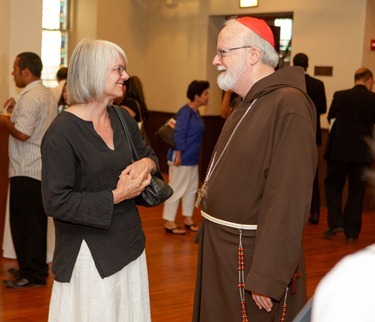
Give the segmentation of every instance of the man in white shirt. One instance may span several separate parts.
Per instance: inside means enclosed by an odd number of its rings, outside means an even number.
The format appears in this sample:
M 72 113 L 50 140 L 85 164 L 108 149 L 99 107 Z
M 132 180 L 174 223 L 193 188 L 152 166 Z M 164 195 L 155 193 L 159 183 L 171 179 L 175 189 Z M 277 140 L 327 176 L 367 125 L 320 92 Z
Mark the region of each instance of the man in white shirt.
M 18 55 L 14 62 L 12 74 L 17 87 L 23 88 L 17 103 L 12 97 L 4 103 L 4 107 L 8 113 L 0 116 L 0 124 L 9 130 L 9 167 L 10 189 L 10 223 L 13 241 L 18 261 L 19 269 L 11 268 L 8 272 L 16 278 L 3 281 L 8 288 L 20 288 L 38 285 L 45 285 L 48 274 L 48 267 L 46 260 L 47 217 L 44 211 L 41 196 L 41 160 L 40 145 L 45 132 L 56 115 L 56 101 L 51 91 L 43 85 L 40 77 L 43 66 L 40 58 L 36 53 L 25 52 Z

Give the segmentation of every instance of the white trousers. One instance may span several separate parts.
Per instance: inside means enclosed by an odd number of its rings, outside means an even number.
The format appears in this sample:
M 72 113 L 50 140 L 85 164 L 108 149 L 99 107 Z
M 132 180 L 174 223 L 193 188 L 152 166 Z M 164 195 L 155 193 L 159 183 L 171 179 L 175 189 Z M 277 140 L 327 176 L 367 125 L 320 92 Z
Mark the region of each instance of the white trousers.
M 149 292 L 147 267 L 145 252 L 138 258 L 129 264 L 120 271 L 106 278 L 102 279 L 97 270 L 93 258 L 87 245 L 83 240 L 74 268 L 70 283 L 62 283 L 54 281 L 51 297 L 48 322 L 151 322 Z
M 181 199 L 182 205 L 182 215 L 185 216 L 189 216 L 189 217 L 193 215 L 195 200 L 199 182 L 198 165 L 192 166 L 179 166 L 169 165 L 169 185 L 173 188 L 174 192 L 172 196 L 168 200 L 164 202 L 163 215 L 163 219 L 174 222 L 180 201 Z

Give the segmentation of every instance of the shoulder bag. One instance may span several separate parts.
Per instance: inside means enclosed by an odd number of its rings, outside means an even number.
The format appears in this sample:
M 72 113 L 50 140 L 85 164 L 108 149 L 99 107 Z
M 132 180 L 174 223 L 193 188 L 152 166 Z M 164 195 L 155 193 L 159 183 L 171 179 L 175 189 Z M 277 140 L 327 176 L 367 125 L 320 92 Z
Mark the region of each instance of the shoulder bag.
M 166 121 L 158 130 L 155 134 L 158 137 L 170 146 L 170 147 L 175 148 L 174 139 L 174 135 L 175 125 L 177 121 L 177 114 L 175 114 L 175 115 Z M 190 110 L 189 118 L 189 122 L 190 122 L 192 115 L 192 111 Z
M 160 171 L 157 171 L 155 175 L 152 175 L 152 177 L 150 185 L 146 187 L 142 193 L 138 196 L 135 199 L 136 204 L 147 207 L 157 206 L 161 204 L 166 200 L 171 197 L 173 193 L 173 189 L 164 181 Z M 129 132 L 122 114 L 118 109 L 121 107 L 113 106 L 114 110 L 119 118 L 121 125 L 125 133 L 129 145 L 132 152 L 134 161 L 138 161 L 140 159 L 138 154 L 136 150 L 132 139 Z
M 174 148 L 174 132 L 176 121 L 176 117 L 177 113 L 175 115 L 166 121 L 155 133 L 156 136 L 166 143 L 171 147 Z

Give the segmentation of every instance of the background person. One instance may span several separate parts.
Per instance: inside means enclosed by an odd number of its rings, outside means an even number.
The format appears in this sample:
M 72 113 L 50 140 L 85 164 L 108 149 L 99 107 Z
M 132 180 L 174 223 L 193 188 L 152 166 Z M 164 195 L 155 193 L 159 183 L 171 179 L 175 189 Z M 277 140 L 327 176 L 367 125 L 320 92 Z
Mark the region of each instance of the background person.
M 362 223 L 362 211 L 363 199 L 367 182 L 363 171 L 371 166 L 372 158 L 366 139 L 372 137 L 375 120 L 375 94 L 371 91 L 374 80 L 372 72 L 366 68 L 362 67 L 355 72 L 354 78 L 355 84 L 353 88 L 346 90 L 335 92 L 333 98 L 328 115 L 328 121 L 333 124 L 328 135 L 326 148 L 324 156 L 327 161 L 327 172 L 325 180 L 325 188 L 328 213 L 328 230 L 324 232 L 323 236 L 328 239 L 332 238 L 339 232 L 344 232 L 348 243 L 358 239 Z M 346 179 L 348 179 L 348 194 L 344 209 L 342 209 L 342 197 Z
M 194 224 L 193 218 L 194 204 L 199 182 L 199 177 L 198 166 L 204 128 L 204 123 L 202 118 L 199 113 L 199 107 L 208 103 L 209 99 L 209 82 L 195 80 L 189 84 L 187 91 L 187 97 L 189 102 L 182 107 L 177 114 L 174 136 L 175 148 L 168 151 L 169 179 L 169 183 L 174 191 L 172 197 L 165 201 L 163 210 L 164 228 L 166 232 L 174 234 L 185 234 L 187 229 L 194 232 L 198 230 L 198 226 Z M 182 204 L 182 213 L 184 220 L 185 229 L 178 226 L 175 221 L 180 199 Z
M 58 106 L 62 104 L 63 102 L 63 98 L 62 91 L 63 93 L 63 88 L 66 82 L 68 73 L 68 68 L 66 67 L 62 67 L 57 71 L 56 75 L 56 79 L 58 83 L 57 87 L 51 88 L 51 90 L 58 104 Z
M 321 126 L 320 121 L 320 115 L 326 113 L 327 109 L 325 90 L 324 83 L 318 79 L 312 77 L 306 73 L 308 66 L 308 56 L 303 53 L 299 53 L 294 56 L 293 61 L 293 65 L 303 67 L 305 71 L 305 75 L 306 89 L 307 93 L 314 103 L 316 110 L 317 117 L 316 136 L 316 142 L 317 146 L 321 146 L 322 144 Z M 318 224 L 320 216 L 320 193 L 319 184 L 318 167 L 315 174 L 313 186 L 313 190 L 310 211 L 310 215 L 309 222 L 312 224 Z
M 62 89 L 61 98 L 59 102 L 58 103 L 58 113 L 60 113 L 68 107 L 67 96 L 67 82 L 65 82 L 63 87 Z
M 229 20 L 219 34 L 216 55 L 213 62 L 219 72 L 218 85 L 223 90 L 232 90 L 243 99 L 226 121 L 214 151 L 206 178 L 197 194 L 201 202 L 203 220 L 196 237 L 199 247 L 199 253 L 193 317 L 193 321 L 217 322 L 238 321 L 275 322 L 284 317 L 283 304 L 287 306 L 285 321 L 291 321 L 306 302 L 306 289 L 302 239 L 302 234 L 307 218 L 311 200 L 312 185 L 317 163 L 317 154 L 315 141 L 316 115 L 313 103 L 306 93 L 303 70 L 299 67 L 287 67 L 274 71 L 279 59 L 274 47 L 274 38 L 271 30 L 264 20 L 250 17 Z
M 132 163 L 133 157 L 119 119 L 110 105 L 115 98 L 122 95 L 122 83 L 129 77 L 126 72 L 127 58 L 123 50 L 115 44 L 102 40 L 83 40 L 78 44 L 73 53 L 69 64 L 68 99 L 69 107 L 59 115 L 46 133 L 42 145 L 43 171 L 42 186 L 44 206 L 48 215 L 54 218 L 56 237 L 56 243 L 52 268 L 55 279 L 52 291 L 49 314 L 49 321 L 138 321 L 142 322 L 151 321 L 147 269 L 145 250 L 145 238 L 139 214 L 134 199 L 150 183 L 151 175 L 157 168 L 157 159 L 151 148 L 142 140 L 136 122 L 126 111 L 122 111 L 134 143 L 141 159 Z M 96 79 L 90 76 L 96 74 Z
M 221 107 L 221 116 L 223 119 L 227 119 L 231 113 L 234 107 L 240 103 L 240 98 L 237 94 L 230 90 L 226 91 L 225 91 L 222 98 Z
M 134 117 L 137 122 L 142 134 L 143 139 L 149 144 L 149 140 L 145 128 L 145 122 L 148 118 L 148 109 L 145 100 L 142 84 L 140 80 L 137 76 L 130 76 L 124 83 L 124 87 L 123 89 L 124 93 L 123 100 L 118 104 L 123 107 L 128 111 L 130 115 Z
M 135 119 L 137 122 L 146 121 L 148 118 L 148 110 L 144 95 L 143 88 L 141 81 L 138 76 L 130 76 L 129 79 L 124 82 L 125 87 L 124 94 L 124 99 L 120 105 L 124 106 L 128 111 Z
M 3 281 L 8 288 L 20 288 L 38 285 L 45 285 L 48 274 L 48 268 L 46 255 L 47 241 L 47 217 L 43 208 L 41 192 L 41 170 L 42 166 L 40 148 L 43 135 L 56 115 L 56 101 L 51 91 L 44 86 L 40 78 L 43 66 L 40 58 L 37 54 L 30 52 L 23 52 L 17 56 L 14 62 L 12 74 L 15 80 L 16 86 L 23 89 L 17 102 L 12 97 L 3 104 L 12 115 L 0 115 L 0 126 L 4 126 L 9 132 L 9 162 L 10 196 L 9 203 L 11 232 L 19 269 L 12 268 L 7 271 L 16 279 Z

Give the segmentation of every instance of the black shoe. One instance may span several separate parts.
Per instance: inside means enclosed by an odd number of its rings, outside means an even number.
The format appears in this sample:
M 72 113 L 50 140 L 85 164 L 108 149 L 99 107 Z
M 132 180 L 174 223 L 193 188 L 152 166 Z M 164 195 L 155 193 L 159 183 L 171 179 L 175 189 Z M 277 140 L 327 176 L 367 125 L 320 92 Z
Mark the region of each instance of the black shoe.
M 344 232 L 344 228 L 343 227 L 339 227 L 337 228 L 330 230 L 332 229 L 330 229 L 326 231 L 323 233 L 323 237 L 329 239 L 333 238 L 336 234 L 340 232 Z
M 13 277 L 18 278 L 22 277 L 21 276 L 20 271 L 18 269 L 14 268 L 10 268 L 8 269 L 8 273 L 10 273 Z
M 351 237 L 347 237 L 346 240 L 348 242 L 353 242 L 358 240 L 358 238 Z
M 334 230 L 328 230 L 324 232 L 323 235 L 324 238 L 329 239 L 333 238 L 333 237 L 337 234 L 332 231 Z
M 28 280 L 24 278 L 18 278 L 14 280 L 5 280 L 3 281 L 5 285 L 9 288 L 23 288 L 35 286 L 43 286 L 43 284 L 37 284 L 33 283 Z
M 311 214 L 309 221 L 312 224 L 318 224 L 319 222 L 319 215 L 318 213 L 315 213 Z

